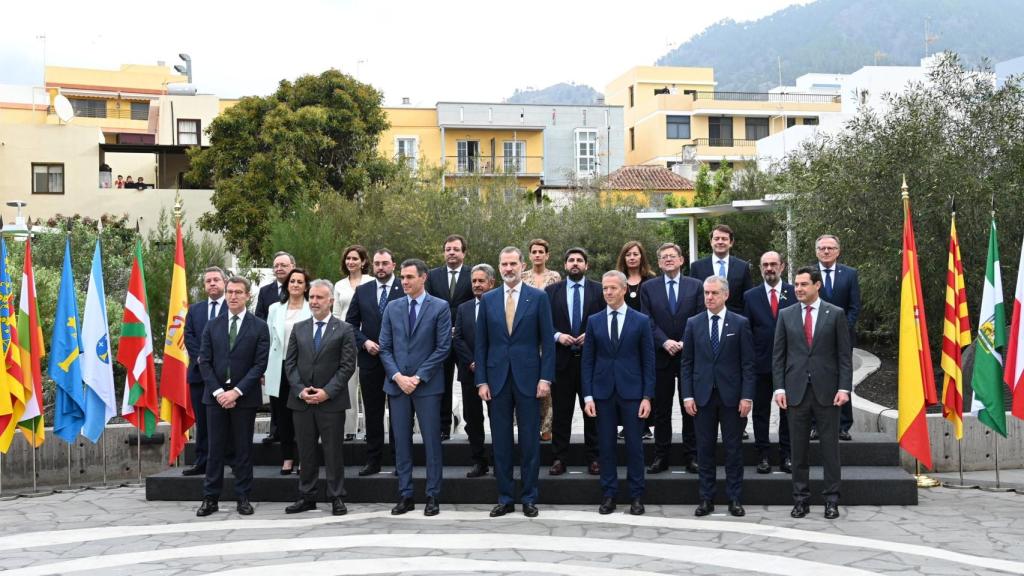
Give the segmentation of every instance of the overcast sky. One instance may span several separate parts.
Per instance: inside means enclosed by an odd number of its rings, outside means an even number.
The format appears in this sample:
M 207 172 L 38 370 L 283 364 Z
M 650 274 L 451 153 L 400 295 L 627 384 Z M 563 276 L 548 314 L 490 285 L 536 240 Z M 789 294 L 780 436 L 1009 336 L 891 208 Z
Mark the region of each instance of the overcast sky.
M 194 80 L 201 92 L 227 97 L 271 93 L 279 81 L 335 67 L 383 90 L 386 104 L 395 104 L 408 96 L 414 104 L 427 106 L 446 100 L 498 102 L 518 89 L 541 88 L 561 81 L 588 84 L 602 91 L 606 83 L 633 65 L 647 65 L 720 19 L 755 20 L 791 4 L 805 4 L 809 0 L 719 0 L 706 2 L 663 0 L 606 3 L 550 0 L 518 0 L 514 2 L 319 1 L 231 2 L 180 0 L 173 2 L 67 2 L 61 0 L 42 3 L 7 2 L 0 16 L 0 84 L 40 84 L 45 56 L 47 65 L 117 69 L 122 63 L 176 64 L 179 51 L 192 55 Z

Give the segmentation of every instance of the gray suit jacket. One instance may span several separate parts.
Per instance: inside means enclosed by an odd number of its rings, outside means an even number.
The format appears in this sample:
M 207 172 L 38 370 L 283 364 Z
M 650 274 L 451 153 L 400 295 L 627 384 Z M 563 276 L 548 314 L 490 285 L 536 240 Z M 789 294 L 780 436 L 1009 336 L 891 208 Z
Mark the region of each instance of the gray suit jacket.
M 780 309 L 776 326 L 773 356 L 773 378 L 776 388 L 784 387 L 788 404 L 799 405 L 804 398 L 808 384 L 820 404 L 831 405 L 838 390 L 852 391 L 852 349 L 849 330 L 843 309 L 819 299 L 820 307 L 817 317 L 812 344 L 808 346 L 804 332 L 803 323 L 804 306 L 800 303 Z
M 331 315 L 327 319 L 319 350 L 314 349 L 314 317 L 294 324 L 288 345 L 285 366 L 290 390 L 287 401 L 288 409 L 305 412 L 309 405 L 299 398 L 299 393 L 308 386 L 323 389 L 330 399 L 317 407 L 323 411 L 343 411 L 351 407 L 346 385 L 356 369 L 357 352 L 353 327 Z

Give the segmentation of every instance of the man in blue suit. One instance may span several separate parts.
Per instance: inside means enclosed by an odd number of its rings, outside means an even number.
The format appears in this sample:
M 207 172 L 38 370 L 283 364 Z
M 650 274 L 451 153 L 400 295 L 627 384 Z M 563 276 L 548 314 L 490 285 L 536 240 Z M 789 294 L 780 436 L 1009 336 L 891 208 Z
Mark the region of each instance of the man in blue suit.
M 251 450 L 257 408 L 262 404 L 261 379 L 267 367 L 270 346 L 269 331 L 265 322 L 246 310 L 251 284 L 245 277 L 235 276 L 227 280 L 226 291 L 227 314 L 218 316 L 209 322 L 203 333 L 199 357 L 200 369 L 204 382 L 203 398 L 209 430 L 209 451 L 201 506 L 197 511 L 197 516 L 206 516 L 216 512 L 223 482 L 225 449 L 229 439 L 233 443 L 234 455 L 232 462 L 238 513 L 251 516 L 253 510 L 248 498 L 252 486 L 253 470 Z
M 724 278 L 714 275 L 704 280 L 704 296 L 706 312 L 695 315 L 687 321 L 684 337 L 686 344 L 682 352 L 680 393 L 686 412 L 694 417 L 696 429 L 700 503 L 695 512 L 695 516 L 705 516 L 713 512 L 716 486 L 716 463 L 715 454 L 719 427 L 725 452 L 726 488 L 730 515 L 745 516 L 742 500 L 743 465 L 742 450 L 742 421 L 751 410 L 755 386 L 754 352 L 749 324 L 745 317 L 727 310 L 725 304 L 729 294 L 729 286 Z
M 539 398 L 549 395 L 555 367 L 554 336 L 548 294 L 523 283 L 521 277 L 523 262 L 521 250 L 508 246 L 499 253 L 499 270 L 504 282 L 502 287 L 483 295 L 477 318 L 475 350 L 475 377 L 480 398 L 488 402 L 499 502 L 490 512 L 491 518 L 514 512 L 513 445 L 513 413 L 518 424 L 521 465 L 522 490 L 520 495 L 524 516 L 537 517 L 537 483 L 539 468 Z
M 639 515 L 645 512 L 642 500 L 645 489 L 642 435 L 655 391 L 654 345 L 650 320 L 644 314 L 631 310 L 625 303 L 628 279 L 621 271 L 609 271 L 602 276 L 602 290 L 607 309 L 591 316 L 588 321 L 581 362 L 583 391 L 586 414 L 597 419 L 600 456 L 600 470 L 603 500 L 599 508 L 599 514 L 610 514 L 615 510 L 618 482 L 616 455 L 617 449 L 617 426 L 623 426 L 627 458 L 627 476 L 630 488 L 630 514 Z
M 685 262 L 681 249 L 677 244 L 665 243 L 657 250 L 658 264 L 663 274 L 641 284 L 640 288 L 641 302 L 641 311 L 651 319 L 656 353 L 656 379 L 655 400 L 653 405 L 655 429 L 655 458 L 646 470 L 648 474 L 655 474 L 668 470 L 672 435 L 672 415 L 680 363 L 680 353 L 683 348 L 683 334 L 686 320 L 703 309 L 702 287 L 701 281 L 681 275 L 681 269 Z M 692 416 L 682 411 L 682 438 L 684 465 L 689 473 L 697 473 L 697 467 L 695 463 L 696 441 Z
M 708 276 L 718 275 L 728 280 L 730 295 L 726 305 L 729 310 L 738 314 L 742 313 L 745 292 L 752 287 L 750 264 L 746 261 L 730 255 L 730 251 L 734 243 L 734 232 L 728 225 L 720 224 L 713 228 L 710 240 L 713 255 L 693 262 L 690 269 L 690 275 L 702 283 Z
M 202 334 L 209 320 L 226 313 L 224 302 L 224 292 L 227 275 L 221 268 L 214 266 L 204 270 L 203 279 L 207 300 L 190 305 L 186 318 L 184 340 L 189 359 L 187 378 L 189 385 L 191 401 L 195 417 L 195 460 L 193 466 L 181 471 L 184 476 L 204 475 L 206 470 L 207 456 L 209 451 L 206 415 L 203 399 L 204 382 L 199 369 L 199 356 Z
M 440 407 L 445 388 L 444 364 L 451 348 L 451 315 L 447 301 L 426 294 L 424 287 L 429 271 L 423 260 L 409 259 L 402 263 L 400 270 L 401 283 L 406 297 L 395 301 L 386 308 L 380 335 L 380 357 L 385 369 L 384 390 L 388 396 L 395 436 L 396 468 L 399 479 L 399 501 L 391 511 L 391 515 L 401 515 L 414 509 L 412 474 L 412 438 L 413 412 L 419 420 L 426 454 L 427 477 L 425 515 L 432 516 L 439 514 L 439 500 L 442 478 Z
M 753 402 L 753 422 L 755 446 L 759 454 L 759 462 L 755 471 L 760 474 L 771 473 L 769 429 L 775 387 L 772 376 L 773 347 L 778 311 L 798 302 L 792 285 L 781 280 L 785 265 L 780 254 L 771 250 L 761 255 L 760 266 L 763 283 L 747 291 L 744 298 L 744 315 L 750 323 L 755 351 L 755 371 L 757 380 Z M 779 410 L 779 469 L 789 474 L 792 470 L 787 411 Z

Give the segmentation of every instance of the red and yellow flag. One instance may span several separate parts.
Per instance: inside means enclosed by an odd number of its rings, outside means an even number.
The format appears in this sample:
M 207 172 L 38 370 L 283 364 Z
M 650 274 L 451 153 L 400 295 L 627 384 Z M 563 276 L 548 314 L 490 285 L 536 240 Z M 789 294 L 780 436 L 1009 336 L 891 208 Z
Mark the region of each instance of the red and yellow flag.
M 185 263 L 180 222 L 177 226 L 177 241 L 171 286 L 164 347 L 163 366 L 160 385 L 161 404 L 160 409 L 160 419 L 171 424 L 169 461 L 172 465 L 188 441 L 188 432 L 195 420 L 187 379 L 188 357 L 184 343 L 184 330 L 188 308 Z
M 18 333 L 22 335 L 19 344 L 21 354 L 23 386 L 26 393 L 25 402 L 25 410 L 17 424 L 30 444 L 35 448 L 41 447 L 45 439 L 41 362 L 42 357 L 46 354 L 38 311 L 31 248 L 31 238 L 26 238 L 25 243 L 25 253 L 17 323 Z
M 963 436 L 963 392 L 962 349 L 970 345 L 972 341 L 965 287 L 965 282 L 954 212 L 952 216 L 947 264 L 947 279 L 946 284 L 942 350 L 940 365 L 944 373 L 942 395 L 943 415 L 954 427 L 956 439 L 960 440 Z
M 899 335 L 898 374 L 898 439 L 900 446 L 928 468 L 932 466 L 926 416 L 926 406 L 937 402 L 920 281 L 920 275 L 909 200 L 905 183 L 903 199 L 905 216 L 903 239 L 903 250 Z
M 3 360 L 0 364 L 0 378 L 4 379 L 0 387 L 3 391 L 5 412 L 0 417 L 0 452 L 7 453 L 12 442 L 19 422 L 24 415 L 26 408 L 26 395 L 31 396 L 31 392 L 25 390 L 17 322 L 16 309 L 14 305 L 14 288 L 7 267 L 7 250 L 5 241 L 0 237 L 0 334 L 2 334 L 2 352 Z
M 126 384 L 124 390 L 122 405 L 122 415 L 142 433 L 148 437 L 155 431 L 158 411 L 158 400 L 153 353 L 152 334 L 147 301 L 143 266 L 141 240 L 136 245 L 134 260 L 129 281 L 117 359 L 126 368 Z

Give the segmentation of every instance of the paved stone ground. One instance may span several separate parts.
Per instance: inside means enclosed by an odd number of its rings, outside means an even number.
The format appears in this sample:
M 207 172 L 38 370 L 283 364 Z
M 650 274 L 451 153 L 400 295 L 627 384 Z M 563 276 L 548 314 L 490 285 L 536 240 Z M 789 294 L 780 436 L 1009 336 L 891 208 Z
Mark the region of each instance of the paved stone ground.
M 692 507 L 650 506 L 645 516 L 597 515 L 595 506 L 543 506 L 537 519 L 526 519 L 519 512 L 501 519 L 487 518 L 488 506 L 443 505 L 440 516 L 424 519 L 421 509 L 399 518 L 388 515 L 390 504 L 352 505 L 347 517 L 331 517 L 325 510 L 285 516 L 281 503 L 255 503 L 255 516 L 239 517 L 230 502 L 222 502 L 222 511 L 208 518 L 195 518 L 195 503 L 147 502 L 140 487 L 62 493 L 0 502 L 0 569 L 9 574 L 59 574 L 76 573 L 154 575 L 233 572 L 239 574 L 283 574 L 454 574 L 458 573 L 627 575 L 650 574 L 738 574 L 761 573 L 807 576 L 855 574 L 1024 574 L 1024 497 L 1016 494 L 940 488 L 922 491 L 919 507 L 843 507 L 840 520 L 825 521 L 818 506 L 803 520 L 790 519 L 788 506 L 750 506 L 743 520 L 719 514 L 700 519 L 692 517 Z

